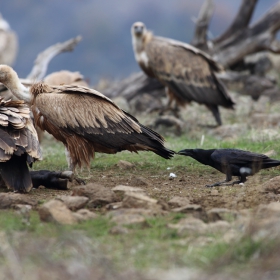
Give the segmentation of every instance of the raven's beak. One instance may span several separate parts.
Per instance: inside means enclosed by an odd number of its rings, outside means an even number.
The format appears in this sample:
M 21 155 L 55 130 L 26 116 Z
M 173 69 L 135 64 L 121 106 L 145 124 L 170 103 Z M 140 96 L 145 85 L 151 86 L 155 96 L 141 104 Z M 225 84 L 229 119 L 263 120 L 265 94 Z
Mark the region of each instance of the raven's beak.
M 190 152 L 186 149 L 185 150 L 181 150 L 178 152 L 176 153 L 180 155 L 190 156 Z

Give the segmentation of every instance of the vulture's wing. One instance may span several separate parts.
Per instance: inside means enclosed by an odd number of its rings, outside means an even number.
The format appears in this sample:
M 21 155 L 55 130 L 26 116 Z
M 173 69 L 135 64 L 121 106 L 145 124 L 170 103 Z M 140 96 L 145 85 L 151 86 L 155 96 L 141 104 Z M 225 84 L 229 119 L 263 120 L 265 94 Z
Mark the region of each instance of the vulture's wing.
M 186 102 L 195 101 L 202 104 L 219 105 L 231 108 L 234 104 L 221 81 L 216 77 L 215 72 L 220 70 L 220 66 L 208 55 L 197 49 L 187 44 L 166 38 L 159 37 L 155 37 L 146 45 L 145 49 L 149 61 L 149 65 L 155 76 L 159 79 L 176 95 L 183 101 Z
M 40 113 L 37 122 L 40 127 L 46 130 L 59 140 L 64 142 L 66 137 L 78 135 L 81 139 L 96 143 L 95 147 L 95 151 L 100 152 L 108 152 L 112 153 L 127 149 L 132 151 L 141 150 L 152 150 L 156 153 L 166 158 L 170 158 L 174 152 L 170 151 L 163 146 L 164 140 L 160 135 L 148 128 L 142 125 L 133 117 L 123 111 L 108 98 L 97 91 L 83 87 L 77 86 L 60 86 L 51 88 L 55 89 L 52 93 L 38 94 L 36 98 L 35 105 Z

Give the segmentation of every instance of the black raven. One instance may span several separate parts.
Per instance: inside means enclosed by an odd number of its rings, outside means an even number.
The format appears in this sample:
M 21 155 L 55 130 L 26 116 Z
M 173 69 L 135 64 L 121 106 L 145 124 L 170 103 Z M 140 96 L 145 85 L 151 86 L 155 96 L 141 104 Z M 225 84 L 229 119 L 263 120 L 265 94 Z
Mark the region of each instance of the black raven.
M 247 179 L 246 177 L 254 174 L 258 172 L 262 169 L 273 167 L 280 165 L 280 161 L 272 159 L 265 155 L 250 152 L 236 149 L 211 149 L 207 150 L 201 149 L 185 149 L 178 152 L 178 154 L 192 157 L 193 158 L 203 164 L 208 165 L 218 170 L 226 175 L 226 180 L 221 182 L 216 183 L 211 185 L 207 185 L 207 187 L 211 187 L 225 185 L 232 185 L 240 183 L 244 183 Z M 230 184 L 226 184 L 226 182 L 230 182 L 232 180 L 232 176 L 238 176 L 240 180 L 235 181 Z

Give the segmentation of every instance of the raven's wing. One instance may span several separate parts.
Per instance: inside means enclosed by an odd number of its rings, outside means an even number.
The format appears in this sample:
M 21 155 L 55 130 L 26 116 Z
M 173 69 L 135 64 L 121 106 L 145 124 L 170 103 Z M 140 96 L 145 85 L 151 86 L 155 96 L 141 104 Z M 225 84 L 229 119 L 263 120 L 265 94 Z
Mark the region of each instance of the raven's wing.
M 263 162 L 271 159 L 265 155 L 251 152 L 247 151 L 232 149 L 217 149 L 216 151 L 212 153 L 211 158 L 216 162 L 225 165 L 233 165 L 231 164 L 238 165 L 242 165 L 246 166 L 246 165 L 262 163 Z

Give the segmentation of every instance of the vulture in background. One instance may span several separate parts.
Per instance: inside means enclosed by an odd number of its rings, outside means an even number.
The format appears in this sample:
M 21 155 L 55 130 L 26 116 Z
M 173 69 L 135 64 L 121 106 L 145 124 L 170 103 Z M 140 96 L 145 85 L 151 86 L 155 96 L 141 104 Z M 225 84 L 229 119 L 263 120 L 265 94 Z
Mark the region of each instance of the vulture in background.
M 107 97 L 95 90 L 86 87 L 73 85 L 51 86 L 44 83 L 39 83 L 35 84 L 31 87 L 30 92 L 21 84 L 15 71 L 10 67 L 6 65 L 0 65 L 0 80 L 17 98 L 22 99 L 29 104 L 32 104 L 31 108 L 34 116 L 35 124 L 43 130 L 47 131 L 64 144 L 67 150 L 68 162 L 69 167 L 74 171 L 76 166 L 89 166 L 91 158 L 94 158 L 95 152 L 107 153 L 112 154 L 125 150 L 133 152 L 141 151 L 151 151 L 166 159 L 172 158 L 174 152 L 164 147 L 164 140 L 162 136 L 139 123 L 137 119 L 122 110 Z
M 89 87 L 88 83 L 84 80 L 84 76 L 78 72 L 73 72 L 66 70 L 61 70 L 63 71 L 54 72 L 48 75 L 44 78 L 44 82 L 50 85 L 77 85 L 82 86 Z
M 14 31 L 12 31 L 7 21 L 3 19 L 1 13 L 0 15 L 0 64 L 5 64 L 12 65 L 15 60 L 17 54 L 18 48 L 18 43 L 17 36 Z
M 143 22 L 137 22 L 132 25 L 131 31 L 133 47 L 135 58 L 142 70 L 150 77 L 156 78 L 166 87 L 166 91 L 169 98 L 168 106 L 171 108 L 172 103 L 175 102 L 175 106 L 183 106 L 192 101 L 206 105 L 208 109 L 212 112 L 218 125 L 222 124 L 218 105 L 232 109 L 234 104 L 225 87 L 221 81 L 217 78 L 216 73 L 222 70 L 221 66 L 216 63 L 209 55 L 190 45 L 182 42 L 166 38 L 154 36 L 151 32 L 147 30 Z
M 34 161 L 41 159 L 41 152 L 36 131 L 30 117 L 30 109 L 23 103 L 25 102 L 20 100 L 14 101 L 6 101 L 0 96 L 0 170 L 1 176 L 5 184 L 10 190 L 22 192 L 28 192 L 32 187 L 32 180 L 30 175 L 28 166 L 32 166 Z

